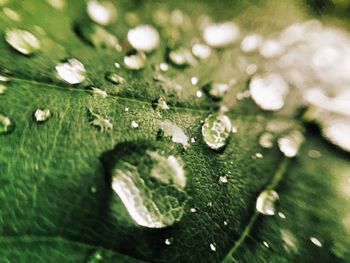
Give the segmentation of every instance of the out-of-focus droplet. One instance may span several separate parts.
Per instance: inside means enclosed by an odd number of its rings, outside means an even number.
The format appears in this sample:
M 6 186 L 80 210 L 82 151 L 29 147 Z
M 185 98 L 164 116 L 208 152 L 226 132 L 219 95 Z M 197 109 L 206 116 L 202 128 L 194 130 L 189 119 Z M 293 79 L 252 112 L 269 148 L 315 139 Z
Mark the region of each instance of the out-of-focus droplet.
M 184 213 L 184 208 L 187 198 L 187 194 L 182 190 L 186 183 L 185 178 L 185 172 L 177 157 L 163 153 L 155 148 L 156 146 L 140 142 L 134 143 L 127 143 L 117 146 L 115 153 L 115 160 L 114 167 L 112 171 L 112 188 L 118 195 L 133 220 L 139 225 L 150 228 L 161 228 L 170 226 L 181 220 Z
M 271 40 L 268 40 L 264 41 L 260 47 L 260 55 L 267 59 L 274 58 L 279 56 L 282 55 L 285 50 L 284 46 L 279 42 L 280 41 L 269 39 Z
M 192 207 L 190 210 L 191 213 L 196 213 L 197 212 L 196 208 Z
M 193 76 L 193 77 L 190 78 L 190 81 L 193 86 L 197 85 L 199 81 L 198 77 Z
M 258 50 L 263 40 L 261 36 L 258 34 L 255 33 L 245 36 L 241 43 L 241 50 L 244 52 L 248 53 L 253 52 Z
M 0 135 L 11 133 L 14 130 L 15 126 L 14 122 L 8 117 L 0 113 Z
M 170 238 L 166 238 L 164 242 L 164 243 L 169 246 L 173 243 L 173 239 L 171 236 Z
M 10 78 L 6 76 L 0 75 L 0 82 L 9 82 L 10 80 Z
M 210 244 L 210 248 L 214 253 L 216 250 L 216 245 L 213 243 Z
M 284 213 L 282 212 L 278 212 L 278 216 L 282 219 L 285 219 L 286 217 Z
M 164 136 L 170 136 L 173 142 L 182 144 L 184 148 L 187 148 L 189 146 L 188 139 L 189 141 L 188 137 L 180 127 L 173 123 L 169 120 L 166 120 L 161 122 L 160 126 L 164 133 Z
M 300 147 L 304 141 L 304 137 L 302 133 L 298 130 L 294 130 L 279 138 L 278 139 L 278 145 L 280 150 L 286 157 L 291 158 L 295 157 L 298 153 Z
M 310 237 L 310 241 L 315 245 L 319 247 L 322 247 L 322 243 L 315 237 Z
M 39 39 L 31 33 L 28 31 L 14 28 L 12 29 L 7 29 L 5 32 L 5 39 L 8 44 L 13 48 L 19 52 L 25 55 L 30 55 L 38 51 L 41 47 L 41 45 Z
M 124 56 L 124 64 L 127 69 L 134 70 L 140 70 L 144 68 L 146 64 L 146 57 L 144 53 L 140 52 L 133 52 Z
M 217 48 L 222 48 L 231 44 L 237 41 L 240 35 L 240 30 L 238 26 L 234 23 L 232 22 L 225 22 L 223 23 L 215 24 L 211 24 L 205 27 L 204 31 L 203 32 L 203 38 L 206 43 L 207 44 L 212 47 Z
M 108 25 L 115 21 L 115 20 L 117 16 L 117 11 L 115 7 L 112 2 L 106 1 L 89 0 L 87 3 L 87 12 L 92 21 L 104 26 Z
M 267 132 L 264 133 L 260 136 L 259 143 L 261 147 L 266 148 L 271 148 L 273 147 L 273 143 L 274 137 L 271 133 Z
M 152 51 L 158 47 L 160 42 L 160 39 L 158 31 L 152 26 L 150 25 L 141 25 L 129 30 L 127 36 L 128 41 L 133 48 L 144 52 L 148 52 Z
M 84 82 L 86 78 L 86 71 L 84 66 L 81 62 L 74 58 L 70 58 L 64 62 L 57 64 L 55 68 L 57 72 L 58 78 L 59 78 L 71 84 L 78 84 Z
M 105 75 L 106 80 L 110 81 L 112 83 L 117 85 L 122 84 L 124 84 L 126 82 L 125 79 L 116 73 L 112 72 L 107 72 Z
M 66 3 L 65 0 L 46 0 L 46 2 L 54 8 L 59 10 L 64 8 Z
M 255 157 L 260 159 L 264 157 L 263 156 L 261 153 L 257 153 L 256 152 Z
M 99 97 L 106 98 L 108 95 L 106 91 L 98 88 L 92 87 L 92 92 L 93 96 Z
M 166 63 L 160 63 L 159 68 L 160 70 L 164 72 L 167 71 L 168 71 L 169 67 L 170 66 Z
M 94 111 L 89 110 L 89 112 L 92 118 L 92 121 L 90 121 L 90 124 L 96 127 L 101 131 L 99 132 L 103 132 L 114 129 L 113 128 L 113 125 L 111 121 L 107 118 L 102 116 L 102 115 L 92 112 Z
M 279 197 L 276 191 L 272 190 L 266 190 L 262 192 L 261 192 L 258 197 L 256 203 L 256 210 L 260 213 L 266 215 L 274 215 L 275 213 L 275 203 L 279 198 Z
M 258 106 L 264 110 L 276 111 L 281 109 L 284 105 L 285 101 L 285 97 L 289 90 L 289 86 L 282 76 L 277 74 L 269 74 L 261 76 L 259 75 L 254 76 L 251 80 L 249 86 L 250 93 L 252 98 Z
M 229 89 L 230 87 L 228 84 L 224 83 L 211 83 L 204 87 L 204 88 L 210 96 L 216 99 L 222 99 Z
M 206 118 L 202 127 L 202 132 L 203 138 L 206 144 L 211 148 L 215 150 L 219 150 L 225 146 L 230 135 L 231 134 L 232 124 L 230 120 L 227 116 L 222 114 L 215 113 L 210 115 Z
M 321 130 L 323 136 L 332 143 L 345 151 L 350 152 L 350 136 L 348 136 L 350 133 L 350 119 L 345 117 L 339 117 L 341 118 L 327 119 L 325 120 L 320 122 L 322 127 Z
M 268 248 L 269 248 L 269 244 L 265 241 L 263 241 L 263 245 Z
M 0 84 L 0 95 L 5 94 L 6 90 L 7 89 L 5 85 Z
M 203 60 L 208 58 L 211 54 L 211 48 L 205 44 L 197 43 L 192 46 L 192 54 L 199 59 L 201 59 Z
M 50 110 L 48 109 L 37 109 L 34 113 L 34 115 L 35 121 L 41 123 L 46 121 L 50 118 L 51 114 Z
M 6 16 L 12 20 L 16 22 L 17 22 L 21 21 L 21 17 L 17 12 L 10 8 L 5 7 L 4 9 L 3 7 L 3 11 Z
M 316 159 L 321 157 L 321 153 L 317 150 L 309 150 L 308 152 L 308 156 L 311 158 Z
M 168 55 L 170 62 L 177 66 L 184 66 L 191 65 L 195 64 L 195 61 L 190 51 L 184 48 L 177 48 L 179 49 L 171 50 Z

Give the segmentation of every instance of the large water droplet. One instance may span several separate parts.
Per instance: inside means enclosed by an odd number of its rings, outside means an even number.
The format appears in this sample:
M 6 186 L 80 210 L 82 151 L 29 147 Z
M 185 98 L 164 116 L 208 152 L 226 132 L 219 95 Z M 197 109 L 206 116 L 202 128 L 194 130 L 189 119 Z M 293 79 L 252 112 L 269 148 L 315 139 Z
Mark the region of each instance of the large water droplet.
M 50 118 L 51 114 L 50 110 L 48 109 L 37 109 L 34 113 L 34 117 L 37 122 L 44 122 L 46 121 Z
M 188 141 L 189 139 L 188 137 L 180 127 L 173 123 L 169 120 L 166 120 L 161 122 L 160 126 L 164 133 L 164 136 L 170 136 L 173 142 L 182 144 L 184 148 L 187 148 L 189 145 Z
M 231 22 L 224 22 L 226 23 L 212 24 L 211 24 L 205 27 L 203 34 L 203 38 L 206 43 L 210 46 L 216 48 L 221 48 L 229 45 L 233 43 L 238 40 L 240 33 L 239 27 L 235 24 Z
M 13 131 L 15 127 L 15 125 L 11 120 L 10 118 L 0 113 L 0 135 L 5 134 L 7 134 Z
M 144 53 L 140 52 L 133 51 L 132 53 L 127 54 L 124 58 L 124 63 L 126 67 L 127 68 L 133 70 L 139 70 L 144 68 L 146 64 L 146 57 Z
M 266 110 L 276 111 L 281 109 L 284 105 L 284 101 L 289 89 L 288 83 L 285 81 L 283 77 L 277 74 L 268 74 L 263 76 L 257 75 L 252 78 L 249 85 L 250 91 L 251 96 L 257 105 L 263 109 Z
M 13 48 L 19 52 L 25 55 L 30 55 L 34 53 L 40 49 L 41 47 L 40 40 L 39 42 L 38 38 L 28 31 L 14 28 L 15 29 L 7 29 L 5 32 L 5 39 L 8 44 Z
M 116 18 L 117 14 L 117 11 L 115 7 L 112 3 L 113 2 L 105 1 L 89 0 L 87 3 L 87 12 L 92 21 L 104 26 L 111 24 Z
M 203 138 L 207 145 L 211 148 L 215 150 L 218 150 L 225 146 L 229 137 L 231 133 L 232 128 L 232 124 L 230 120 L 226 115 L 216 113 L 210 115 L 206 118 L 202 127 L 202 132 Z
M 302 133 L 298 130 L 294 130 L 283 136 L 278 139 L 278 145 L 280 150 L 285 156 L 290 158 L 295 157 L 298 153 L 299 149 L 303 142 L 304 141 L 304 137 Z
M 78 84 L 84 82 L 86 78 L 86 71 L 84 66 L 81 62 L 74 58 L 71 58 L 66 61 L 62 63 L 57 64 L 55 68 L 57 72 L 59 78 L 71 84 Z
M 266 190 L 262 192 L 261 192 L 258 197 L 256 203 L 256 210 L 260 213 L 266 215 L 274 215 L 275 213 L 275 203 L 279 198 L 278 193 L 273 190 Z
M 127 38 L 132 47 L 138 50 L 146 52 L 149 52 L 155 49 L 159 46 L 160 39 L 158 31 L 152 26 L 150 25 L 141 25 L 129 30 L 127 36 Z
M 112 188 L 118 195 L 122 201 L 133 220 L 139 225 L 151 228 L 161 228 L 170 226 L 181 220 L 184 212 L 184 206 L 187 199 L 187 196 L 183 189 L 186 183 L 185 176 L 185 172 L 181 163 L 178 158 L 170 154 L 166 154 L 153 145 L 141 142 L 141 143 L 122 144 L 117 146 L 115 153 L 115 163 L 112 172 Z

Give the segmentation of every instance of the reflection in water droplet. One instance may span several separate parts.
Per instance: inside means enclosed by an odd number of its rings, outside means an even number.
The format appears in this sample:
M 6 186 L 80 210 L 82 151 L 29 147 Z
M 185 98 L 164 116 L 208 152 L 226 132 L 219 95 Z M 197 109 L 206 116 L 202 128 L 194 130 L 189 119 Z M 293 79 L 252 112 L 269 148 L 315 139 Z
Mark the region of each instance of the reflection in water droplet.
M 215 252 L 216 250 L 216 245 L 213 243 L 210 244 L 210 249 Z
M 256 210 L 260 213 L 266 215 L 274 215 L 275 213 L 275 203 L 279 198 L 278 193 L 273 190 L 266 190 L 262 192 L 261 192 L 258 197 L 256 203 Z
M 11 133 L 14 129 L 15 128 L 15 124 L 10 120 L 10 118 L 0 113 L 0 135 L 5 134 Z
M 55 67 L 56 70 L 59 78 L 71 84 L 78 84 L 84 82 L 86 78 L 86 71 L 84 66 L 81 62 L 74 58 L 70 58 L 64 62 L 57 64 Z
M 48 120 L 50 118 L 51 114 L 50 110 L 48 109 L 37 109 L 34 113 L 34 117 L 36 122 L 44 122 Z
M 124 63 L 126 67 L 127 68 L 131 70 L 139 70 L 145 67 L 146 63 L 146 57 L 144 53 L 135 51 L 131 53 L 126 55 L 124 58 Z
M 19 14 L 12 9 L 5 7 L 3 9 L 4 14 L 10 19 L 16 22 L 22 21 L 21 20 L 21 18 Z
M 216 113 L 210 115 L 206 118 L 202 127 L 202 132 L 203 138 L 207 145 L 211 148 L 215 150 L 218 150 L 225 146 L 230 135 L 231 134 L 232 126 L 230 119 L 225 115 Z
M 298 153 L 300 147 L 304 141 L 304 137 L 302 133 L 298 130 L 294 130 L 284 136 L 279 138 L 278 141 L 278 145 L 280 150 L 285 156 L 290 158 L 295 157 Z
M 5 85 L 0 84 L 0 95 L 5 94 L 6 89 L 7 89 Z
M 170 245 L 172 244 L 174 239 L 171 237 L 170 238 L 166 238 L 164 242 L 165 244 L 169 246 Z
M 315 237 L 310 237 L 311 242 L 315 245 L 319 247 L 322 247 L 322 243 Z
M 106 80 L 107 80 L 114 84 L 123 84 L 125 83 L 125 79 L 116 73 L 112 72 L 107 72 L 105 75 Z
M 239 39 L 240 33 L 239 27 L 235 24 L 231 22 L 224 22 L 226 23 L 215 24 L 211 24 L 205 27 L 204 31 L 203 32 L 203 38 L 206 43 L 207 44 L 212 47 L 217 48 L 221 48 L 229 45 L 233 43 Z
M 250 92 L 251 96 L 255 102 L 258 106 L 265 110 L 269 110 L 273 111 L 280 110 L 284 105 L 284 100 L 289 90 L 288 84 L 283 77 L 277 74 L 268 74 L 263 76 L 257 75 L 252 78 L 249 85 Z
M 159 46 L 160 40 L 159 34 L 158 32 L 153 26 L 149 25 L 140 25 L 130 30 L 129 29 L 127 36 L 127 38 L 130 44 L 134 49 L 146 52 L 149 52 L 155 49 Z
M 5 32 L 5 39 L 8 44 L 13 48 L 19 52 L 25 55 L 30 55 L 38 51 L 41 47 L 40 41 L 33 34 L 28 31 L 14 28 L 15 29 L 7 29 Z
M 199 59 L 201 59 L 203 60 L 208 58 L 211 54 L 211 48 L 208 46 L 204 44 L 197 43 L 192 46 L 192 54 Z
M 181 220 L 184 212 L 184 206 L 188 196 L 182 190 L 186 183 L 184 170 L 178 159 L 173 156 L 157 151 L 155 146 L 142 143 L 135 143 L 133 144 L 125 144 L 119 145 L 116 150 L 115 163 L 112 174 L 112 188 L 117 193 L 133 220 L 139 225 L 151 228 L 161 228 L 170 226 Z
M 271 148 L 273 147 L 273 143 L 274 137 L 271 133 L 267 132 L 266 132 L 262 134 L 259 140 L 259 143 L 261 147 L 266 148 Z
M 92 21 L 104 26 L 111 24 L 115 20 L 117 15 L 117 11 L 115 7 L 112 3 L 113 2 L 105 1 L 89 0 L 87 3 L 87 12 Z
M 189 141 L 188 137 L 180 127 L 173 123 L 169 120 L 164 120 L 166 121 L 161 122 L 160 126 L 164 133 L 164 136 L 168 137 L 167 136 L 171 137 L 171 138 L 173 142 L 182 144 L 184 148 L 187 148 L 189 146 L 188 139 Z

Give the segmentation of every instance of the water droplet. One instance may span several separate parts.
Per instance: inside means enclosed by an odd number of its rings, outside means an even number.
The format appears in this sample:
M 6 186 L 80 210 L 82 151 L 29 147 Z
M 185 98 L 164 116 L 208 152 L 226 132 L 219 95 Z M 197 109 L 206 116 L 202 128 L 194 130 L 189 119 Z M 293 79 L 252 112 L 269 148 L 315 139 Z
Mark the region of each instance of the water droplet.
M 15 128 L 15 124 L 12 122 L 10 118 L 0 113 L 0 135 L 5 134 L 11 133 L 14 129 Z
M 226 175 L 224 176 L 220 176 L 219 178 L 219 182 L 223 184 L 227 183 L 228 181 L 228 179 Z
M 59 78 L 71 84 L 78 84 L 84 82 L 86 78 L 86 71 L 84 66 L 81 62 L 74 58 L 70 58 L 64 62 L 57 64 L 55 67 L 56 70 Z
M 171 236 L 170 238 L 166 238 L 164 242 L 164 243 L 169 246 L 173 243 L 173 239 Z
M 108 130 L 112 130 L 113 129 L 113 125 L 111 121 L 108 119 L 96 113 L 95 113 L 91 110 L 89 110 L 89 114 L 90 114 L 93 120 L 89 122 L 91 123 L 90 124 L 99 128 L 100 130 L 100 132 L 104 132 Z
M 184 148 L 187 148 L 189 145 L 188 141 L 188 137 L 180 127 L 168 120 L 164 120 L 166 121 L 161 122 L 160 126 L 164 133 L 164 136 L 170 136 L 173 142 L 182 144 Z
M 130 143 L 117 146 L 115 156 L 115 162 L 112 174 L 112 188 L 118 195 L 125 206 L 132 219 L 138 224 L 150 228 L 161 228 L 170 226 L 181 220 L 184 212 L 184 207 L 188 196 L 182 190 L 185 185 L 185 172 L 178 159 L 171 155 L 161 153 L 155 145 L 140 142 L 131 144 Z
M 5 85 L 0 84 L 0 95 L 5 94 L 6 90 L 7 89 Z
M 160 63 L 159 67 L 161 71 L 165 72 L 168 71 L 169 67 L 169 65 L 168 64 L 163 62 L 164 63 Z
M 256 73 L 258 69 L 258 66 L 255 64 L 251 64 L 247 66 L 245 71 L 247 75 L 252 75 Z
M 114 63 L 115 68 L 120 69 L 121 65 L 120 67 L 120 64 L 117 62 Z
M 217 48 L 221 48 L 229 45 L 237 41 L 240 35 L 240 31 L 239 27 L 235 24 L 231 22 L 223 22 L 225 23 L 211 24 L 207 26 L 206 26 L 203 32 L 203 38 L 206 43 L 207 44 L 212 47 Z
M 196 138 L 192 137 L 190 140 L 191 143 L 195 143 L 196 142 Z
M 244 52 L 248 53 L 256 51 L 260 46 L 263 40 L 261 36 L 258 34 L 255 33 L 245 36 L 241 43 L 241 50 Z
M 285 50 L 284 46 L 278 41 L 272 39 L 264 41 L 260 48 L 260 53 L 263 57 L 268 59 L 276 57 L 282 55 Z
M 228 221 L 225 220 L 223 223 L 225 227 L 226 226 L 228 225 Z
M 114 49 L 119 52 L 123 51 L 122 50 L 122 49 L 116 36 L 115 36 L 102 27 L 92 23 L 80 23 L 82 24 L 77 24 L 75 28 L 76 31 L 78 36 L 82 38 L 82 40 L 83 40 L 89 44 L 92 45 L 97 48 L 107 48 Z
M 229 137 L 231 133 L 232 125 L 230 119 L 225 115 L 216 113 L 210 115 L 206 118 L 202 127 L 202 132 L 203 138 L 207 145 L 211 148 L 215 150 L 218 150 L 225 146 Z
M 256 206 L 256 210 L 260 213 L 266 215 L 274 215 L 275 213 L 275 203 L 279 198 L 278 193 L 273 190 L 266 190 L 262 192 L 261 192 L 258 197 L 257 199 Z
M 131 127 L 135 129 L 139 127 L 139 126 L 138 122 L 134 121 L 131 122 Z
M 198 90 L 197 90 L 195 95 L 197 96 L 195 97 L 201 98 L 203 94 L 202 91 Z
M 290 158 L 295 157 L 298 153 L 299 149 L 302 144 L 304 140 L 304 137 L 302 133 L 298 130 L 294 130 L 284 136 L 279 138 L 278 141 L 278 145 L 280 150 L 285 156 Z
M 280 110 L 284 105 L 284 100 L 289 90 L 288 83 L 280 75 L 276 74 L 268 74 L 263 76 L 257 75 L 252 78 L 249 85 L 250 92 L 251 96 L 255 102 L 258 106 L 265 110 L 269 110 L 273 111 Z
M 160 40 L 159 34 L 158 32 L 153 26 L 149 25 L 138 25 L 138 26 L 128 31 L 127 38 L 130 44 L 134 49 L 146 52 L 149 52 L 155 49 L 159 46 Z
M 41 47 L 40 40 L 39 42 L 38 38 L 28 31 L 14 28 L 12 29 L 7 29 L 5 32 L 5 39 L 8 44 L 13 48 L 19 52 L 25 55 L 30 55 L 38 51 Z
M 48 120 L 50 118 L 51 114 L 50 110 L 48 109 L 37 109 L 34 113 L 34 117 L 36 122 L 44 122 Z
M 198 84 L 199 80 L 198 77 L 192 76 L 194 77 L 191 77 L 190 81 L 193 86 L 194 84 L 194 86 Z
M 99 97 L 106 98 L 108 95 L 106 91 L 98 88 L 92 87 L 92 92 L 93 96 Z
M 3 9 L 3 13 L 10 19 L 16 22 L 17 22 L 21 21 L 21 17 L 20 16 L 17 12 L 10 8 L 4 7 Z
M 133 51 L 125 56 L 124 59 L 124 63 L 126 67 L 127 68 L 131 70 L 139 70 L 145 67 L 146 63 L 146 57 L 144 53 L 140 52 Z
M 297 252 L 298 248 L 297 245 L 297 241 L 294 235 L 290 232 L 288 230 L 282 229 L 281 232 L 281 237 L 283 241 L 283 247 L 289 252 Z
M 263 158 L 263 155 L 261 153 L 257 153 L 255 154 L 256 158 L 260 158 L 258 159 Z
M 319 151 L 315 150 L 310 150 L 308 151 L 308 155 L 311 159 L 312 158 L 316 159 L 321 157 L 321 153 Z
M 91 20 L 101 25 L 105 26 L 111 24 L 116 19 L 117 15 L 117 11 L 115 7 L 112 3 L 113 2 L 105 1 L 89 0 L 87 3 L 87 12 Z
M 259 140 L 259 143 L 261 147 L 266 148 L 271 148 L 273 147 L 273 143 L 274 137 L 271 133 L 267 132 L 266 132 L 262 134 Z
M 208 46 L 204 44 L 197 43 L 192 46 L 192 54 L 199 59 L 203 59 L 202 60 L 209 58 L 209 57 L 211 54 L 211 48 Z
M 106 80 L 107 80 L 114 84 L 124 84 L 126 82 L 125 79 L 116 73 L 112 72 L 107 72 L 105 75 Z
M 228 84 L 224 83 L 211 83 L 203 87 L 204 89 L 209 95 L 210 96 L 216 99 L 222 99 L 229 89 L 230 87 Z
M 319 247 L 322 247 L 322 243 L 315 237 L 310 237 L 311 242 L 315 245 Z
M 216 247 L 215 243 L 211 243 L 210 245 L 210 249 L 215 252 L 216 251 Z
M 191 213 L 196 213 L 197 212 L 196 208 L 192 207 L 190 210 Z
M 169 52 L 168 57 L 171 63 L 172 62 L 174 65 L 179 66 L 183 66 L 192 65 L 196 64 L 196 63 L 190 51 L 184 48 L 177 48 L 179 49 L 172 50 Z
M 46 0 L 46 2 L 54 8 L 57 9 L 63 9 L 65 5 L 65 0 Z
M 263 245 L 268 248 L 269 248 L 269 244 L 265 241 L 263 241 Z
M 0 75 L 0 81 L 3 82 L 9 82 L 10 80 L 10 78 L 6 76 Z
M 285 219 L 286 217 L 284 213 L 282 212 L 278 212 L 278 216 L 282 219 Z
M 127 108 L 126 106 L 124 110 L 126 111 L 124 112 L 126 112 L 130 111 L 129 110 L 128 106 Z

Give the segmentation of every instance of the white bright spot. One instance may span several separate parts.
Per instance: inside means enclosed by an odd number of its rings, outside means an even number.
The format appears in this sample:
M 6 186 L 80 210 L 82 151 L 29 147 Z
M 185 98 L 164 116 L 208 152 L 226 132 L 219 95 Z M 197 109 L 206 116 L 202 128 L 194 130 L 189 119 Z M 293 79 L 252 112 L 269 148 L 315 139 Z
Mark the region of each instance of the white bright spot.
M 217 48 L 222 48 L 231 44 L 232 44 L 237 41 L 240 35 L 240 30 L 238 26 L 234 23 L 232 22 L 223 22 L 225 23 L 211 24 L 207 26 L 206 26 L 203 32 L 203 38 L 206 43 L 207 44 L 212 47 Z
M 84 66 L 81 62 L 74 58 L 72 58 L 67 60 L 67 62 L 59 63 L 55 68 L 57 72 L 59 78 L 71 84 L 78 84 L 83 82 L 86 78 L 86 71 Z
M 127 36 L 127 38 L 132 47 L 138 50 L 146 52 L 149 52 L 155 49 L 159 46 L 160 40 L 159 34 L 158 32 L 153 26 L 149 25 L 140 25 L 130 30 L 129 29 Z

